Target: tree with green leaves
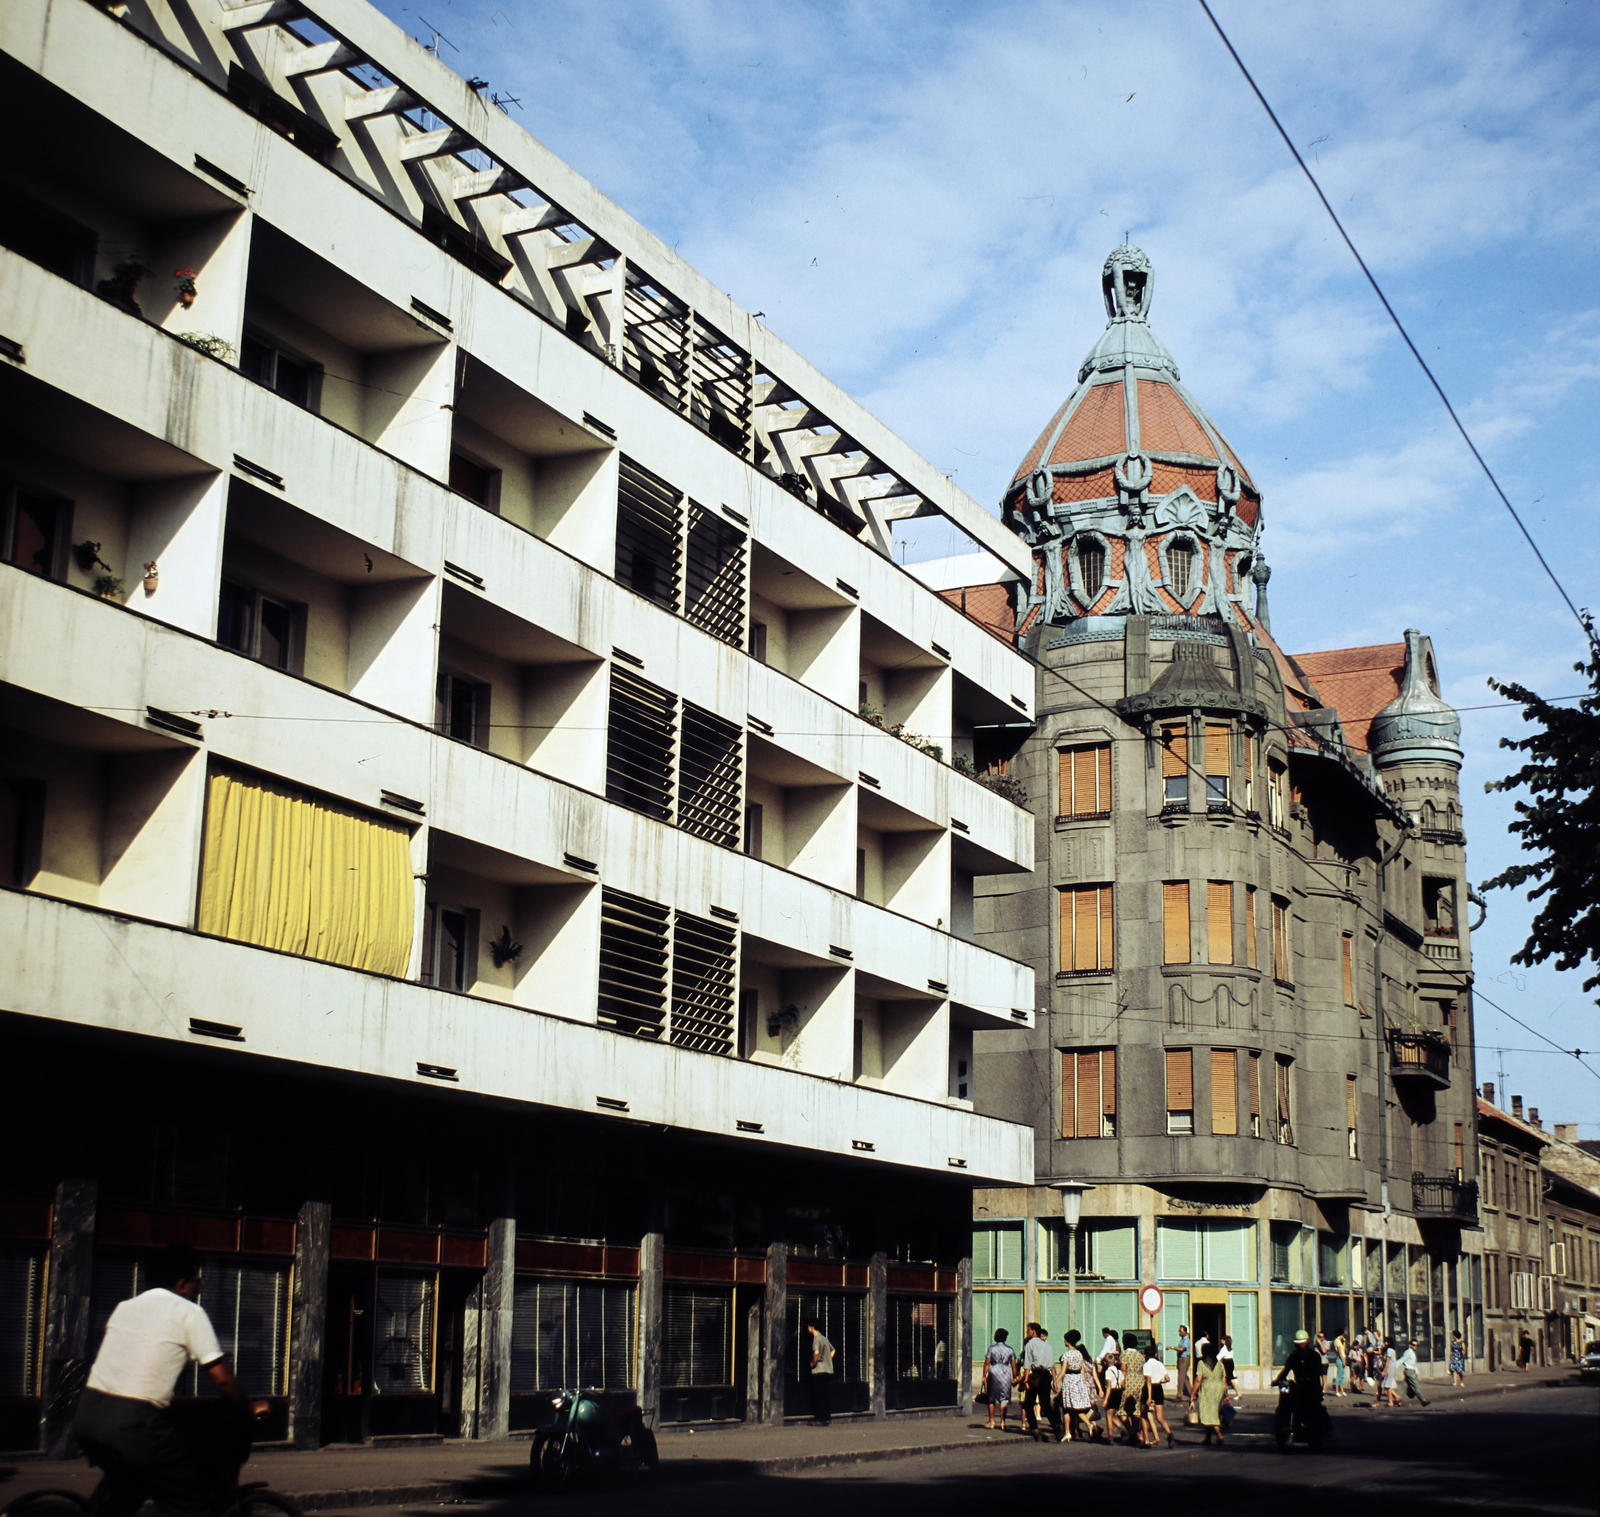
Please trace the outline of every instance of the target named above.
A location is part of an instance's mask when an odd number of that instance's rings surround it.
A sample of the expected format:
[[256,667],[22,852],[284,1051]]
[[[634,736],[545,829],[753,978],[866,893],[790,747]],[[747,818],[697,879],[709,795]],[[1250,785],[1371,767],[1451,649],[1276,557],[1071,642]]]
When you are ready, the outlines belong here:
[[1537,729],[1521,739],[1502,738],[1499,746],[1523,753],[1527,760],[1517,772],[1485,785],[1488,792],[1525,790],[1532,799],[1514,801],[1517,818],[1508,829],[1521,837],[1524,852],[1536,855],[1533,861],[1516,864],[1484,883],[1481,889],[1514,888],[1532,883],[1527,899],[1542,902],[1527,941],[1510,961],[1529,967],[1554,957],[1557,969],[1596,968],[1583,985],[1585,993],[1600,987],[1600,649],[1591,617],[1583,616],[1590,639],[1589,660],[1573,666],[1589,680],[1590,690],[1571,707],[1555,705],[1520,684],[1489,681],[1491,688],[1523,706],[1523,720]]

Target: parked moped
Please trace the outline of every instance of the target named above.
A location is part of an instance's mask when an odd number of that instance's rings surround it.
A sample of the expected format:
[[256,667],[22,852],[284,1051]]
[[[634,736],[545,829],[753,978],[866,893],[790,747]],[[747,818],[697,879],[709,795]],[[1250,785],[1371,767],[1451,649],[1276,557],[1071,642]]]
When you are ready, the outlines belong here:
[[551,1419],[536,1432],[530,1451],[530,1465],[536,1481],[547,1490],[563,1489],[580,1473],[611,1472],[630,1478],[653,1476],[660,1466],[655,1436],[643,1421],[643,1414],[631,1392],[601,1392],[589,1388],[558,1392],[553,1402]]

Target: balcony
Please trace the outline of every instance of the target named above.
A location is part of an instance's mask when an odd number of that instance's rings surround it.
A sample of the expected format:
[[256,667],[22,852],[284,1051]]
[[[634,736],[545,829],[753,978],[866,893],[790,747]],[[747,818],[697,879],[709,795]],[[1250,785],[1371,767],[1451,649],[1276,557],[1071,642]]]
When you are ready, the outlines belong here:
[[1450,1081],[1451,1044],[1438,1033],[1393,1031],[1389,1034],[1391,1075],[1397,1079],[1404,1078],[1415,1079],[1436,1089],[1448,1088]]
[[1465,1182],[1456,1177],[1431,1177],[1418,1170],[1412,1177],[1412,1209],[1419,1216],[1451,1219],[1475,1225],[1478,1218],[1478,1186],[1476,1182]]

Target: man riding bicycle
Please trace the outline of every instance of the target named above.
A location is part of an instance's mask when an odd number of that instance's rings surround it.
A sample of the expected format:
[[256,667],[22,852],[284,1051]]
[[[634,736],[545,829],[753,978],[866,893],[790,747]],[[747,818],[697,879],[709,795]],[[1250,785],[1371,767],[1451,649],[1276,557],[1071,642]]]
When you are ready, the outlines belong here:
[[[192,1360],[205,1370],[221,1395],[244,1412],[240,1388],[227,1363],[205,1310],[199,1304],[200,1256],[187,1244],[168,1244],[156,1257],[150,1269],[151,1285],[139,1295],[119,1304],[112,1314],[76,1412],[74,1434],[91,1461],[105,1472],[94,1501],[97,1517],[130,1517],[149,1498],[164,1517],[209,1517],[231,1493],[238,1466],[248,1454],[247,1437],[231,1457],[207,1459],[179,1432],[171,1406],[178,1378]],[[267,1402],[253,1403],[256,1416],[268,1411]]]

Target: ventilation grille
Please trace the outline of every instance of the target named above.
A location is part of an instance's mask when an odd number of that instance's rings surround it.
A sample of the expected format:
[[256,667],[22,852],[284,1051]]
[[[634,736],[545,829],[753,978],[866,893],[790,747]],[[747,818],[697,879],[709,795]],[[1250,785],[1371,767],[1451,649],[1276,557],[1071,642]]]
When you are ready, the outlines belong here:
[[650,281],[629,262],[626,271],[623,368],[627,376],[675,410],[685,410],[689,335],[688,307]]
[[614,665],[611,673],[606,792],[607,799],[661,821],[671,821],[673,760],[675,737],[675,695]]
[[723,1056],[732,1055],[735,1017],[734,974],[735,930],[680,911],[675,918],[670,1041],[677,1046]]
[[694,362],[690,417],[694,424],[728,449],[744,455],[748,441],[753,373],[751,358],[696,315],[694,327]]
[[681,563],[680,534],[683,514],[681,493],[661,478],[624,457],[620,459],[615,576],[617,581],[669,610],[678,610]]
[[742,817],[742,733],[739,727],[686,701],[684,705],[679,783],[678,825],[692,834],[725,847],[738,847]]
[[732,646],[743,646],[746,561],[745,535],[692,500],[689,505],[689,526],[684,567],[684,616],[692,623]]
[[668,947],[668,908],[618,890],[603,887],[600,946],[598,1021],[601,1026],[651,1039],[659,1039],[665,1015]]

